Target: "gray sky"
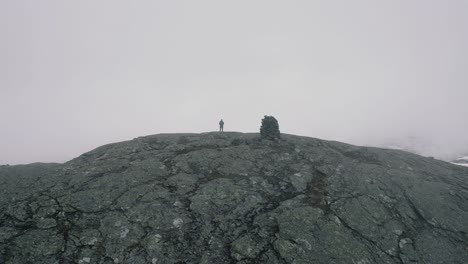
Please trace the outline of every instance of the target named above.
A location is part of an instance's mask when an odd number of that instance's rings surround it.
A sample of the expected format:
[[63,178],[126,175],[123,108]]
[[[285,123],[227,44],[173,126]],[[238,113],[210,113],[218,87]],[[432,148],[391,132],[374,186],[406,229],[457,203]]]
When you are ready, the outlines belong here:
[[100,145],[150,134],[173,132],[201,132],[217,130],[218,119],[224,118],[226,131],[257,132],[264,114],[274,115],[278,120],[282,132],[335,140],[364,145],[380,145],[415,137],[426,145],[428,153],[444,159],[468,149],[468,0],[403,0],[243,1],[146,1],[88,0],[72,1],[0,0],[0,164],[30,163],[36,161],[66,161]]

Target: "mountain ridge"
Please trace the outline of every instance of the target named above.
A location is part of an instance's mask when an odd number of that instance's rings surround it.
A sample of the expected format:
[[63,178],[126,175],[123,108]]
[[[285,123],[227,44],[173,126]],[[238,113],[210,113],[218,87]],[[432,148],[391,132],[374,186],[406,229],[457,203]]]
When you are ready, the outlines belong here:
[[279,142],[261,140],[257,133],[211,132],[199,134],[158,134],[101,146],[63,164],[46,165],[42,170],[11,172],[16,166],[0,166],[0,182],[4,187],[0,196],[0,262],[13,263],[262,263],[466,263],[468,259],[468,169],[441,161],[398,150],[363,147],[333,141],[283,134]]

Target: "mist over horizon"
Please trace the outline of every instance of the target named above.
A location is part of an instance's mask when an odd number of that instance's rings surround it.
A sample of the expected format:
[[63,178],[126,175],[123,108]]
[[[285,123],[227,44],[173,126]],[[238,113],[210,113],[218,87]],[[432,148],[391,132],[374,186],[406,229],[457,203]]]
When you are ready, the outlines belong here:
[[263,115],[274,115],[278,120],[281,132],[367,146],[412,148],[420,154],[446,160],[468,154],[468,15],[468,2],[460,0],[438,1],[332,1],[238,1],[230,3],[215,1],[93,1],[65,2],[49,0],[39,1],[1,1],[0,4],[0,149],[0,164],[22,164],[36,162],[65,162],[101,145],[159,133],[195,133],[217,131],[219,118],[225,120],[225,131],[258,132]]

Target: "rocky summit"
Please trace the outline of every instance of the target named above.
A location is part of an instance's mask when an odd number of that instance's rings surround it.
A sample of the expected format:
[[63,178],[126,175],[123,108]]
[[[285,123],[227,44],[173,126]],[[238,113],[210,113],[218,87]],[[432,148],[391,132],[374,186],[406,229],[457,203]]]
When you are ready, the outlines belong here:
[[279,141],[261,140],[259,134],[227,133],[204,133],[200,134],[163,134],[137,138],[130,141],[102,146],[64,164],[38,164],[0,167],[0,263],[216,263],[360,263],[468,263],[468,168],[396,150],[352,146],[347,144],[284,134]]

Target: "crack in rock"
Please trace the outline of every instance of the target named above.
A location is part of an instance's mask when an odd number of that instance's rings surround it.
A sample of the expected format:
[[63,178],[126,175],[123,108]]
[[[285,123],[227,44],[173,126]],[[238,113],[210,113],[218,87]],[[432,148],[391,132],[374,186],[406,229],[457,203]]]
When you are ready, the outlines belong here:
[[35,164],[15,166],[0,166],[0,263],[204,263],[271,263],[276,264],[297,263],[468,263],[468,191],[468,169],[405,152],[353,146],[347,144],[285,134],[277,141],[261,140],[258,134],[226,132],[195,134],[161,134],[103,146],[63,164]]

